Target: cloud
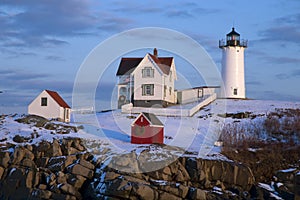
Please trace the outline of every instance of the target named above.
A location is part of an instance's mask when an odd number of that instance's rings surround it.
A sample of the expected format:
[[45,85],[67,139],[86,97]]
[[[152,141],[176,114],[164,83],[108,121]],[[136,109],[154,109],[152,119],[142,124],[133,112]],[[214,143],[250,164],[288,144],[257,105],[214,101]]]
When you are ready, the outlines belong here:
[[252,85],[256,86],[257,85],[261,86],[263,83],[259,81],[251,80],[253,81],[246,81],[246,85]]
[[62,90],[66,92],[71,92],[73,88],[73,81],[58,80],[46,73],[39,73],[27,71],[24,71],[16,69],[12,70],[7,69],[5,70],[0,70],[0,86],[2,86],[1,90],[18,90],[22,92],[35,90],[36,91],[44,90],[45,89],[49,89]]
[[282,17],[276,19],[277,22],[280,23],[290,24],[295,25],[293,24],[297,25],[298,24],[299,26],[300,17],[300,13],[296,14],[295,14]]
[[292,72],[288,73],[280,73],[275,75],[276,78],[280,80],[284,80],[292,78],[299,78],[300,76],[300,69],[296,69],[298,70],[293,70]]
[[248,55],[249,53],[250,57],[258,57],[259,59],[271,64],[275,64],[273,63],[280,64],[300,64],[300,58],[296,57],[289,57],[294,55],[284,56],[278,56],[270,55],[268,51],[263,51],[250,49],[246,51]]
[[271,41],[288,42],[300,44],[300,39],[299,41],[300,35],[300,28],[299,24],[300,18],[300,14],[293,14],[295,15],[290,15],[283,17],[275,19],[272,26],[258,33],[263,37],[260,41]]
[[65,59],[59,56],[51,55],[50,55],[45,57],[47,60],[60,61],[65,61]]
[[102,24],[101,22],[97,28],[102,31],[111,32],[117,32],[122,31],[129,27],[130,25],[133,21],[126,18],[117,17],[117,16],[112,17],[109,15],[103,18],[102,17],[103,22]]
[[24,111],[28,105],[39,93],[45,89],[53,90],[57,91],[65,97],[67,97],[67,101],[70,102],[71,98],[70,97],[72,93],[73,88],[73,84],[72,80],[58,80],[51,76],[45,73],[40,73],[18,70],[2,69],[0,72],[0,90],[4,92],[0,94],[0,112],[4,112],[8,107],[11,110],[17,110],[13,107],[22,107]]
[[8,16],[9,23],[11,27],[15,29],[25,33],[29,33],[35,35],[50,35],[54,34],[59,35],[65,35],[76,34],[76,30],[77,31],[88,28],[91,25],[96,22],[97,19],[92,14],[89,7],[93,5],[89,1],[71,0],[58,1],[60,0],[44,1],[33,0],[25,1],[12,0],[8,1],[5,1],[1,4],[10,8],[14,8],[18,7],[21,9],[18,13]]
[[114,1],[113,3],[115,6],[111,9],[110,10],[114,12],[125,14],[141,14],[139,13],[148,14],[159,13],[163,12],[163,8],[161,4],[156,4],[154,3],[150,4],[140,3],[140,1],[134,1],[136,2],[130,1]]
[[188,10],[183,10],[175,9],[177,10],[173,10],[167,11],[166,16],[169,17],[174,17],[183,18],[187,18],[194,17],[193,13],[192,15]]
[[1,30],[0,37],[1,45],[6,48],[11,47],[49,47],[68,44],[65,40],[61,39],[67,36],[75,36],[83,32],[88,33],[93,25],[99,21],[91,9],[92,4],[88,1],[71,0],[57,1],[59,0],[45,1],[30,0],[26,1],[9,0],[11,1],[5,1],[0,4],[0,10],[2,10],[0,17],[0,24]]
[[17,70],[0,70],[0,81],[5,83],[12,81],[16,82],[17,81],[29,80],[36,79],[43,79],[49,77],[49,75],[40,73],[33,73]]
[[276,74],[275,77],[280,80],[288,79],[289,77],[289,75],[285,73],[278,73],[280,74]]
[[193,18],[197,16],[198,15],[203,15],[212,14],[219,11],[216,9],[208,9],[198,6],[200,5],[193,2],[182,2],[179,6],[177,3],[176,8],[174,5],[170,5],[167,7],[171,9],[169,9],[163,10],[167,13],[165,14],[167,17],[186,18]]
[[272,100],[277,99],[275,100],[284,101],[300,101],[300,96],[298,95],[289,95],[273,91],[272,91],[266,90],[268,91],[259,92],[255,95],[259,97],[259,99]]
[[37,47],[50,48],[69,44],[68,40],[71,37],[81,37],[100,36],[99,29],[106,31],[113,32],[124,30],[133,22],[125,17],[120,17],[108,11],[102,6],[100,11],[98,4],[103,5],[98,2],[90,0],[66,0],[62,1],[58,0],[45,1],[33,0],[24,1],[14,0],[0,2],[0,51],[5,52],[9,54],[11,49],[18,48],[24,49]]
[[285,57],[281,57],[269,56],[265,56],[264,59],[270,63],[285,64],[300,64],[300,60],[299,58]]
[[214,9],[206,9],[199,6],[199,4],[192,2],[185,1],[183,2],[176,2],[176,5],[172,3],[168,3],[156,1],[151,1],[148,3],[143,2],[139,1],[116,1],[112,4],[116,5],[111,9],[110,10],[119,14],[134,15],[140,15],[138,14],[148,15],[148,14],[152,16],[156,14],[162,15],[166,16],[170,18],[192,18],[198,15],[215,13],[217,11]]

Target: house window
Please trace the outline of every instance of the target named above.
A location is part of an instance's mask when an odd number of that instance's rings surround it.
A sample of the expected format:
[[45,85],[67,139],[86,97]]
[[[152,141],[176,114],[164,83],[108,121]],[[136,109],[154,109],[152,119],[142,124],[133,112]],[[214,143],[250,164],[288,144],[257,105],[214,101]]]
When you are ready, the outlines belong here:
[[169,87],[169,95],[173,94],[172,93],[172,87]]
[[47,98],[46,97],[42,97],[41,100],[41,106],[47,106]]
[[235,88],[233,92],[234,95],[237,95],[237,89]]
[[142,87],[142,95],[145,96],[153,96],[154,94],[154,84],[143,84]]
[[153,69],[150,67],[144,67],[146,68],[142,69],[142,77],[145,78],[153,78],[154,76],[154,69]]
[[69,109],[66,109],[66,119],[69,119]]
[[166,97],[167,90],[167,86],[165,84],[164,89],[164,97]]
[[172,82],[172,71],[170,71],[169,74],[169,81]]

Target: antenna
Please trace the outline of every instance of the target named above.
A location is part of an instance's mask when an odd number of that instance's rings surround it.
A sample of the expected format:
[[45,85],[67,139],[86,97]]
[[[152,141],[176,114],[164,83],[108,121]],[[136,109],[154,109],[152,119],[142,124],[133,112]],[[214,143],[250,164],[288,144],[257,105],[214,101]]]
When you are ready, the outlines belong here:
[[235,27],[235,23],[233,19],[233,27]]

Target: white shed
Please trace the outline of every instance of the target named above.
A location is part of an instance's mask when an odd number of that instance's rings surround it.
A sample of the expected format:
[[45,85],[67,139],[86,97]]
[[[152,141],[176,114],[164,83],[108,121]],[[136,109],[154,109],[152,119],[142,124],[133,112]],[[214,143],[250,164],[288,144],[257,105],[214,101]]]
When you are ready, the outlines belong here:
[[48,90],[44,90],[29,104],[28,109],[28,114],[36,115],[52,119],[57,119],[64,122],[70,122],[70,111],[71,111],[70,107],[57,92]]

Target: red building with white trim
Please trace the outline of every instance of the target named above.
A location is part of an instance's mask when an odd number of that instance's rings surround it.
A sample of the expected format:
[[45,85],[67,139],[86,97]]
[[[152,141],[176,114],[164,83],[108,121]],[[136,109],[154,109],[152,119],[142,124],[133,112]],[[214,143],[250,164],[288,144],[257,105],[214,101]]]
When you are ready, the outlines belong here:
[[131,143],[140,144],[149,144],[158,143],[163,144],[164,136],[164,126],[162,123],[154,114],[142,112],[135,120],[131,125]]

